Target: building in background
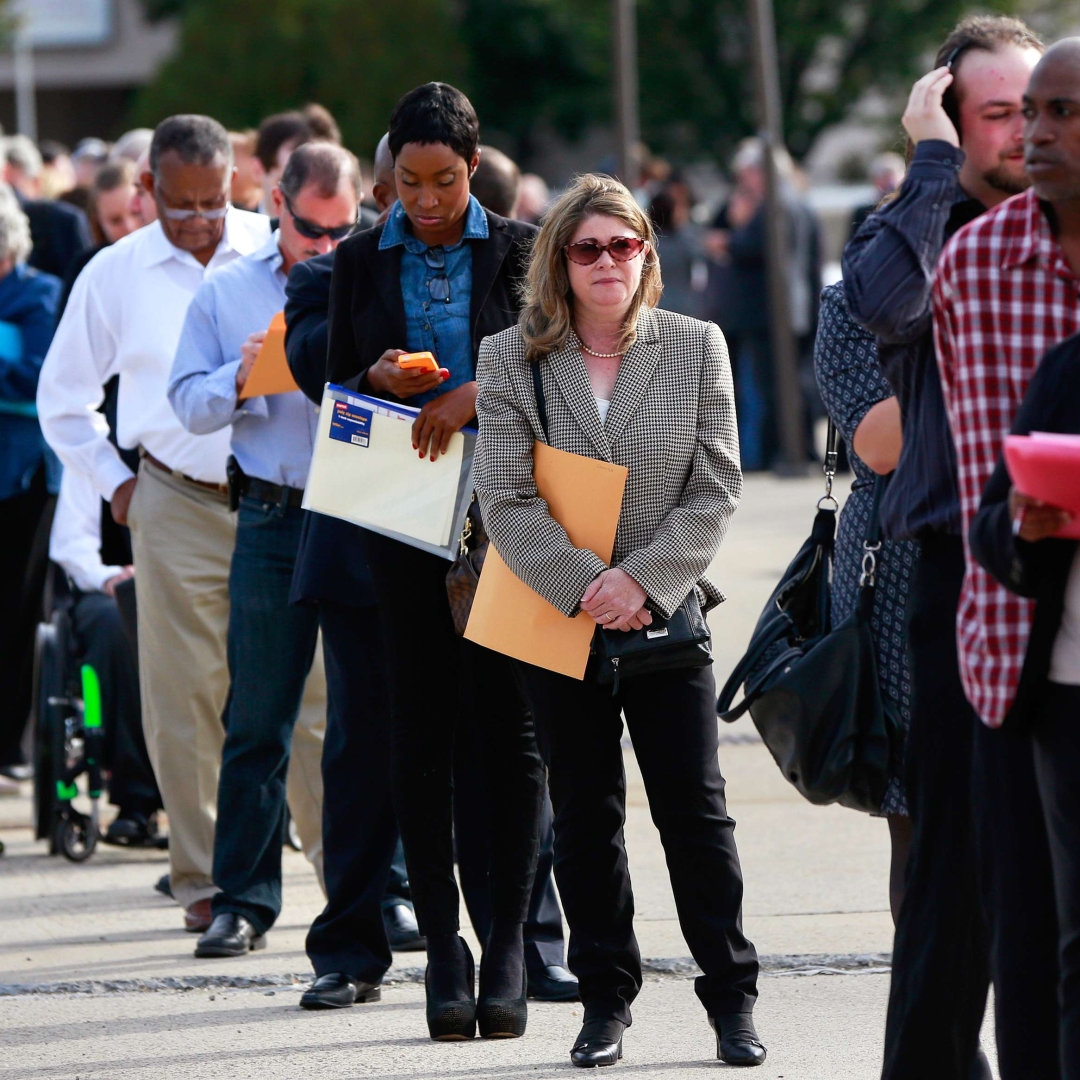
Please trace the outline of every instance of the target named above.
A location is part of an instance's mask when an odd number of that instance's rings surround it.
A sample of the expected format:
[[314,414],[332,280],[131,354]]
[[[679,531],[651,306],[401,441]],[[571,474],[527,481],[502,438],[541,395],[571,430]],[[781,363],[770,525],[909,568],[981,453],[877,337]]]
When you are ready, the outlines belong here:
[[[126,129],[128,107],[135,91],[150,80],[159,65],[176,50],[177,28],[173,21],[147,22],[140,0],[12,0],[9,11],[25,16],[25,31],[32,53],[38,139],[54,139],[71,146],[87,135],[113,139]],[[13,50],[0,52],[0,124],[7,133],[18,131],[16,103],[16,62]]]

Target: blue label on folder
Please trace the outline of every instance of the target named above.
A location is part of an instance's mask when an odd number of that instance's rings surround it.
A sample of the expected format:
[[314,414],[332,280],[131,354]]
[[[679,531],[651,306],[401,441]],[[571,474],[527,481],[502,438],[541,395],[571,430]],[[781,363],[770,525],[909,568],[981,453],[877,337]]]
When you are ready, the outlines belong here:
[[342,401],[335,401],[333,414],[330,423],[329,435],[333,439],[364,447],[369,447],[373,412]]

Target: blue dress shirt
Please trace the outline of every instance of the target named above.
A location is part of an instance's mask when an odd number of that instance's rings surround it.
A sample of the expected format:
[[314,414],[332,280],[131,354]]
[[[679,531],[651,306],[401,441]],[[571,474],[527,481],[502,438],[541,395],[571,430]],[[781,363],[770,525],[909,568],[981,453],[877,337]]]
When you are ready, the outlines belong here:
[[[411,352],[431,351],[441,366],[449,370],[450,378],[436,389],[410,399],[407,404],[419,406],[446,392],[475,379],[475,366],[470,329],[472,274],[472,250],[466,241],[487,239],[489,234],[486,216],[476,197],[470,196],[462,239],[454,246],[429,248],[413,235],[401,202],[395,203],[384,226],[378,250],[385,250],[403,244],[400,280],[406,320],[406,345]],[[441,272],[429,265],[427,256],[428,250],[445,259],[445,273],[448,280],[449,298],[445,300],[432,297],[431,283]]]
[[57,277],[18,264],[0,282],[0,499],[7,499],[25,492],[44,459],[48,491],[55,494],[59,490],[60,462],[47,446],[38,423],[35,401],[39,374],[53,335],[61,283]]
[[207,434],[232,424],[231,448],[244,473],[275,484],[296,488],[305,487],[317,426],[317,410],[301,391],[237,400],[235,380],[241,361],[241,346],[251,333],[268,328],[273,316],[284,309],[286,279],[276,231],[262,248],[211,273],[198,289],[188,309],[169,380],[168,399],[185,428],[195,434]]

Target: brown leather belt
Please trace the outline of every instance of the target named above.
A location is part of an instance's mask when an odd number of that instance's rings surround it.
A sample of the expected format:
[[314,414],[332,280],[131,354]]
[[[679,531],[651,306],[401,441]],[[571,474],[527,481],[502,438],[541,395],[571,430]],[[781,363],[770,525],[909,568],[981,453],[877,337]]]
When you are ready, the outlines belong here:
[[206,490],[211,491],[224,497],[228,496],[228,485],[199,480],[173,469],[157,459],[144,448],[140,448],[141,458],[161,471],[175,478],[180,479]]

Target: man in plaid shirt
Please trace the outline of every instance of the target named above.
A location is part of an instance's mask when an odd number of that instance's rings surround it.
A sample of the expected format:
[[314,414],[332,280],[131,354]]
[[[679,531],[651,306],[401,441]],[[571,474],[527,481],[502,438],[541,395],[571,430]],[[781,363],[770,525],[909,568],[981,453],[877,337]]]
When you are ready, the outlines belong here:
[[[1024,98],[1024,163],[1034,185],[960,230],[944,249],[933,283],[933,322],[943,395],[956,446],[966,568],[957,615],[957,642],[964,690],[982,721],[991,729],[1003,725],[1015,698],[1031,632],[1034,603],[1006,590],[972,558],[968,531],[1031,377],[1048,349],[1080,328],[1080,38],[1056,44],[1036,66]],[[1025,893],[1013,896],[1014,917],[993,918],[996,954],[1023,968],[1027,991],[1009,998],[997,995],[998,1046],[1027,1046],[1036,1054],[1031,1032],[1057,1011],[1044,1003],[1033,1020],[1033,999],[1067,979],[1075,941],[1067,932],[1073,913],[1055,908],[1056,864],[1052,875],[1040,872],[1031,854],[1047,848],[1042,772],[1036,769],[1030,727],[1008,724],[1003,731],[986,732],[983,742],[998,741],[1014,762],[1012,770],[989,772],[975,790],[977,814],[998,822],[1005,835],[983,862],[985,899],[991,913],[1007,899],[1008,888],[994,882],[1022,880]],[[1065,986],[1060,1009],[1061,1048],[1076,1047],[1076,1017]],[[1002,1057],[1002,1078],[1052,1075],[1048,1069],[1029,1070],[1022,1057],[1008,1070]],[[1037,945],[1061,917],[1060,958]],[[1023,762],[1037,781],[1034,790],[1016,783]],[[1054,1076],[1074,1076],[1067,1052]],[[1008,807],[1008,819],[1001,820],[1001,805]]]
[[[957,621],[961,674],[966,694],[982,719],[990,728],[1002,725],[1015,695],[1031,628],[1032,603],[1009,592],[971,559],[966,535],[1031,376],[1046,350],[1080,329],[1080,250],[1073,248],[1073,263],[1067,252],[1069,227],[1078,229],[1076,204],[1056,196],[1080,180],[1080,39],[1068,39],[1051,49],[1035,70],[1026,99],[1025,161],[1034,185],[963,228],[945,248],[935,274],[933,290],[935,344],[946,406],[956,445],[963,529],[968,560]],[[1079,144],[1071,158],[1068,138]],[[1055,113],[1071,108],[1066,120]]]

